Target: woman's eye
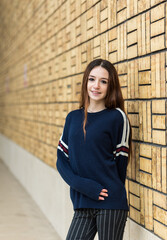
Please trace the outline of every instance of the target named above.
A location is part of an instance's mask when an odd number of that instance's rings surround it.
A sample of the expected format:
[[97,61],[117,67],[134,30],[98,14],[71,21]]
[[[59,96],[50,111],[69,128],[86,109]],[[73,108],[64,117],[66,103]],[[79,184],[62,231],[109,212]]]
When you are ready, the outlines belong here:
[[104,84],[107,84],[107,81],[104,80],[100,81]]
[[[101,80],[102,85],[103,84],[107,84],[107,81],[105,80]],[[94,81],[96,80],[92,78],[88,78],[89,81]]]

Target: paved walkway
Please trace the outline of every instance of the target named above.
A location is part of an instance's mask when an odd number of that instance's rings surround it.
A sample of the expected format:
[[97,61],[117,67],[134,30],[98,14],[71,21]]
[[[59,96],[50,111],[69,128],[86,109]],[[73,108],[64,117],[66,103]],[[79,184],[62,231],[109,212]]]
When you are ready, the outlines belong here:
[[0,240],[61,240],[56,233],[55,230],[50,223],[46,218],[37,205],[14,176],[13,176],[4,163],[0,159]]

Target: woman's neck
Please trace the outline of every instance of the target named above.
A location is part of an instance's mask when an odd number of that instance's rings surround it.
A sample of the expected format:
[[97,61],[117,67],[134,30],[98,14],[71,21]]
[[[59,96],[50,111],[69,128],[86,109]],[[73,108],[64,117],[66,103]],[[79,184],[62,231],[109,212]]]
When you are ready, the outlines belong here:
[[89,104],[87,111],[90,112],[97,112],[102,110],[106,108],[104,104]]

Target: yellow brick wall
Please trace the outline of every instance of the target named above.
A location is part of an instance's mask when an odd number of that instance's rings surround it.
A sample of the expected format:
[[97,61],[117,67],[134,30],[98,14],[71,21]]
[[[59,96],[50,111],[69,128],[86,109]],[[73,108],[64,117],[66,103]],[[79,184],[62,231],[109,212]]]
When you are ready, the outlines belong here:
[[126,185],[130,207],[130,218],[163,239],[167,239],[167,119],[166,115],[167,111],[167,15],[167,4],[165,0],[63,0],[0,0],[0,7],[0,132],[55,169],[57,145],[62,132],[65,118],[68,112],[78,107],[79,96],[83,72],[89,61],[99,57],[107,59],[114,63],[118,71],[127,113],[131,121],[133,132],[133,157],[129,165]]

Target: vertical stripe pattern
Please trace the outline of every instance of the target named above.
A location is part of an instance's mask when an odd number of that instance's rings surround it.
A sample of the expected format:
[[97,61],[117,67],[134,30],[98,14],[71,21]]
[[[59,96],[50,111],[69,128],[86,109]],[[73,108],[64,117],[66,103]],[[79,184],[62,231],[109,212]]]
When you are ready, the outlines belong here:
[[68,151],[68,147],[62,139],[62,136],[64,135],[61,135],[58,145],[58,149],[62,151],[65,155],[68,159],[69,158]]
[[128,212],[125,210],[100,209],[99,209],[78,209],[77,211],[76,209],[67,235],[66,240],[93,240],[97,232],[98,234],[99,240],[122,240]]
[[115,153],[117,157],[118,156],[120,155],[127,156],[128,158],[129,145],[129,141],[128,143],[129,139],[130,131],[130,127],[128,119],[126,116],[126,114],[119,108],[115,108],[121,113],[123,117],[123,130],[121,139],[119,144],[117,144],[116,149],[116,151],[114,151],[114,155]]

